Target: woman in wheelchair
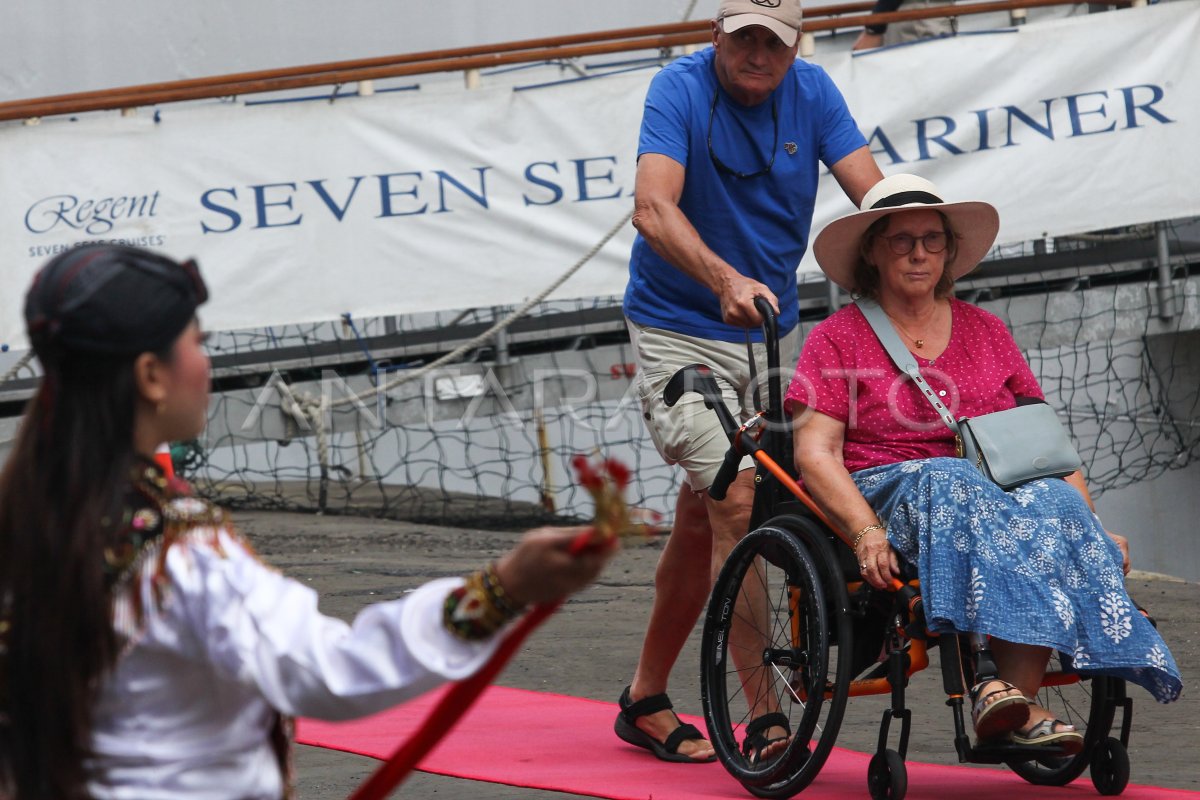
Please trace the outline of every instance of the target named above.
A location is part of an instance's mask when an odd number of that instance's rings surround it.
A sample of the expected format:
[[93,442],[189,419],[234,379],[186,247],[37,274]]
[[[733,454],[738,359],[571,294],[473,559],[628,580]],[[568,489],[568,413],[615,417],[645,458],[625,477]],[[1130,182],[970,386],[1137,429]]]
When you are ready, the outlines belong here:
[[[1082,475],[1032,481],[1005,492],[956,452],[956,439],[913,383],[895,366],[859,308],[852,303],[818,325],[808,336],[786,400],[794,419],[796,466],[815,501],[843,530],[854,532],[853,545],[863,579],[880,589],[900,574],[902,561],[917,567],[930,631],[987,634],[999,678],[982,681],[971,689],[972,717],[980,742],[1009,740],[1020,745],[1053,745],[1068,753],[1083,747],[1083,736],[1033,701],[1053,649],[1061,652],[1081,674],[1104,673],[1138,683],[1162,703],[1176,699],[1181,691],[1180,673],[1164,641],[1127,596],[1122,575],[1130,568],[1126,539],[1106,532],[1095,515]],[[815,240],[814,255],[829,278],[854,295],[875,300],[886,313],[929,384],[958,419],[1013,408],[1021,398],[1043,399],[1042,390],[1002,320],[953,296],[954,281],[977,266],[994,241],[999,226],[997,210],[983,202],[943,202],[934,184],[913,175],[896,175],[879,182],[865,197],[860,211],[831,223]]]

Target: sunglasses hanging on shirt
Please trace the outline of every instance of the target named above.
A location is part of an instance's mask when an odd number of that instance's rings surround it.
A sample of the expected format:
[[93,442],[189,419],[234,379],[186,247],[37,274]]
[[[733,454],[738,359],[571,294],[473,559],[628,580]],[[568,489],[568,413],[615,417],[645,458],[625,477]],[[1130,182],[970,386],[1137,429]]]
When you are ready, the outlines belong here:
[[714,92],[709,118],[707,136],[708,151],[710,158],[717,169],[735,178],[742,179],[754,178],[770,173],[774,164],[779,142],[779,132],[778,109],[776,101],[772,100],[773,139],[769,159],[764,168],[751,172],[744,172],[736,170],[724,163],[716,154],[713,147],[713,123],[720,96],[719,89]]

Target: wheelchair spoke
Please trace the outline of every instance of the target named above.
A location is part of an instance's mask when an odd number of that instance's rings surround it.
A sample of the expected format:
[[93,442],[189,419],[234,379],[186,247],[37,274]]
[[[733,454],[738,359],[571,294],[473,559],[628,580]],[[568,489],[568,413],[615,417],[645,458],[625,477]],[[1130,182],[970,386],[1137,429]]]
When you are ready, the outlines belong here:
[[[836,624],[848,629],[835,638],[831,629],[830,613],[821,580],[831,570],[828,562],[815,560],[807,546],[786,529],[767,527],[750,533],[734,548],[714,587],[705,626],[702,667],[702,690],[709,733],[722,764],[753,793],[763,797],[790,797],[810,782],[831,751],[841,720],[850,677],[848,661],[831,642],[851,636],[844,587],[836,587],[844,597],[836,603]],[[780,722],[791,733],[785,747],[760,763],[746,747],[746,725],[769,714],[782,714]],[[760,735],[779,736],[779,728],[773,724]],[[826,544],[819,559],[828,558]]]
[[1060,687],[1049,688],[1046,693],[1048,707],[1051,696],[1056,698],[1061,709],[1055,712],[1057,717],[1081,730],[1086,730],[1087,711],[1091,708],[1091,691],[1082,681],[1075,685],[1079,690],[1081,695],[1088,703],[1086,709],[1082,710],[1076,705],[1076,701],[1072,701]]
[[[1038,694],[1038,702],[1057,718],[1075,726],[1090,742],[1101,743],[1109,736],[1115,714],[1114,693],[1123,693],[1123,685],[1120,680],[1103,676],[1096,677],[1044,687]],[[1073,755],[1043,756],[1029,761],[1009,763],[1010,769],[1032,784],[1062,786],[1076,779],[1089,766],[1092,748],[1086,746],[1083,751]],[[1058,655],[1052,656],[1051,672],[1061,672],[1056,662]]]
[[792,700],[803,708],[804,702],[791,685],[790,680],[776,665],[772,664],[772,668],[775,672],[786,689]]

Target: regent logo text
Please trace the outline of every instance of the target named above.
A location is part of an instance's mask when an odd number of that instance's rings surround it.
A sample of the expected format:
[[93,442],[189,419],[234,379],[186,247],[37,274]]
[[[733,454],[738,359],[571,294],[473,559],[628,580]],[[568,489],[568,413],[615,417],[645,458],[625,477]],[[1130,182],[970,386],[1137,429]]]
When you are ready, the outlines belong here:
[[25,215],[25,228],[32,233],[41,234],[70,230],[97,236],[107,234],[121,221],[153,218],[157,216],[160,191],[155,191],[149,194],[133,195],[119,195],[94,198],[68,194],[53,195],[40,200],[31,205]]

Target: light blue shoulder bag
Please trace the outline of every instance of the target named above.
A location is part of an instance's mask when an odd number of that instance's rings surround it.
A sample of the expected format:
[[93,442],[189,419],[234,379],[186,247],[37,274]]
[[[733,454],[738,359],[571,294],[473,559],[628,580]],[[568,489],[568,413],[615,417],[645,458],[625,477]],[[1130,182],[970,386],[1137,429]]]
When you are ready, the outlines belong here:
[[1035,479],[1066,476],[1081,468],[1082,461],[1053,408],[1044,402],[1035,402],[973,418],[956,420],[924,379],[912,355],[901,341],[887,315],[876,302],[858,298],[857,304],[896,366],[913,380],[944,423],[955,433],[960,455],[966,458],[988,478],[1007,491]]

